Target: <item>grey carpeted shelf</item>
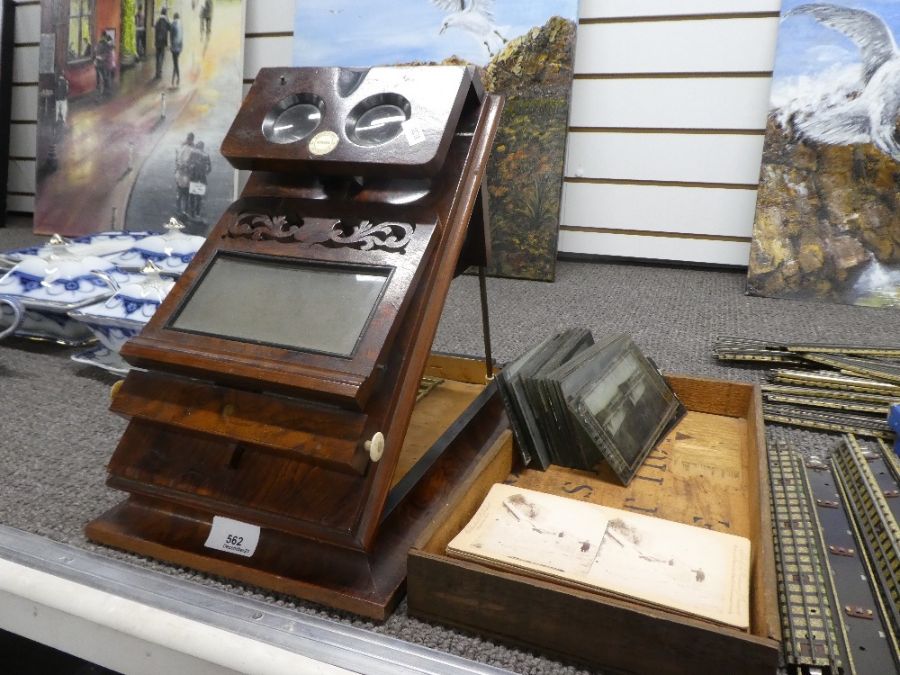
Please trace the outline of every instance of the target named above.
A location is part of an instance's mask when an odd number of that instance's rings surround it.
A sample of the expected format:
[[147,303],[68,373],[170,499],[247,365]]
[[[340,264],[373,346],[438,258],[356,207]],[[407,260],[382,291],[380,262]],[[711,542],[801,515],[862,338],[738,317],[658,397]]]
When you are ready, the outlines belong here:
[[[83,528],[87,522],[120,501],[125,496],[104,486],[105,466],[124,427],[124,421],[108,412],[109,387],[117,378],[70,361],[71,349],[12,339],[0,347],[0,523],[233,594],[247,595],[306,613],[332,618],[415,643],[522,673],[578,673],[578,668],[408,617],[404,603],[386,623],[379,625],[204,575],[95,545],[84,539]],[[716,335],[728,335],[801,341],[851,341],[896,345],[900,334],[900,311],[752,298],[743,295],[745,276],[741,271],[716,271],[618,263],[559,263],[555,284],[495,279],[488,281],[495,358],[502,364],[558,327],[582,325],[597,334],[626,332],[664,371],[745,381],[761,380],[761,370],[744,367],[723,367],[710,356]],[[482,353],[477,278],[462,277],[454,281],[435,344],[437,350],[476,355]],[[804,452],[826,451],[837,437],[769,426],[768,438],[788,438]],[[0,251],[31,243],[30,223],[21,219],[0,230]]]

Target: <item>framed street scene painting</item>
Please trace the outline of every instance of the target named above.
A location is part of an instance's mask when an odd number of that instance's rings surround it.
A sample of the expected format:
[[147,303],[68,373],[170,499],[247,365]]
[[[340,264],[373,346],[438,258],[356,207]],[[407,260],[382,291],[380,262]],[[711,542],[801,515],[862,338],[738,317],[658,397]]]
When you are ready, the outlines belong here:
[[849,4],[814,3],[783,0],[782,11],[749,270],[748,294],[882,307],[900,307],[900,101],[900,54],[896,41],[900,31],[900,3],[886,0],[863,0]]
[[384,0],[296,0],[293,65],[365,67],[380,65],[472,64],[481,68],[487,91],[506,95],[506,103],[488,171],[493,260],[490,272],[498,276],[550,280],[554,277],[569,99],[573,70],[577,0],[411,0],[401,3]]
[[37,141],[35,232],[71,235],[117,229],[156,229],[175,215],[191,233],[204,235],[234,198],[235,173],[218,151],[241,102],[243,69],[244,0],[42,0]]

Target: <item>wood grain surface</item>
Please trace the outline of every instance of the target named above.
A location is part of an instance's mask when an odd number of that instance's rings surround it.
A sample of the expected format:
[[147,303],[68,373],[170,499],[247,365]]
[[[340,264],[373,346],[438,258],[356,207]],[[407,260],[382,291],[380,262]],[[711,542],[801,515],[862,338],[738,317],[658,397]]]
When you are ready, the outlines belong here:
[[[248,181],[241,199],[230,207],[144,332],[123,349],[123,357],[153,373],[132,372],[114,397],[113,410],[132,418],[109,464],[108,485],[131,494],[130,499],[89,524],[86,534],[94,540],[380,618],[393,606],[405,575],[406,552],[468,467],[507,424],[494,389],[466,375],[456,384],[452,358],[434,366],[446,375],[445,391],[423,398],[419,420],[412,424],[418,391],[450,285],[463,260],[481,261],[489,250],[481,188],[503,105],[502,97],[484,95],[475,74],[464,68],[440,67],[429,82],[426,69],[373,69],[358,89],[401,86],[412,97],[432,93],[431,114],[447,117],[429,128],[433,157],[442,161],[438,175],[426,180],[379,179],[361,184],[353,178],[380,160],[426,172],[414,157],[395,159],[396,150],[356,149],[325,168],[310,158],[291,163],[271,148],[259,150],[257,116],[283,97],[282,85],[330,87],[340,71],[329,69],[284,70],[266,75],[252,91],[229,135],[228,156],[259,155],[261,172]],[[352,354],[345,358],[178,330],[176,319],[218,256],[242,257],[275,265],[316,265],[359,272],[373,266],[388,270],[386,286]],[[374,211],[391,214],[392,222],[408,224],[409,240],[395,246],[345,245],[333,236],[343,218],[361,227]],[[205,542],[215,515],[261,527],[264,540],[249,559],[205,548]],[[370,454],[380,436],[384,454]],[[311,166],[322,167],[322,176],[308,177]],[[350,171],[345,180],[331,178],[333,172]],[[297,169],[288,176],[270,170]],[[468,360],[457,360],[470,373]]]
[[[424,533],[410,553],[408,587],[409,613],[599,667],[639,673],[729,672],[772,675],[776,667],[780,638],[767,490],[766,452],[761,432],[760,393],[755,385],[673,376],[666,378],[690,411],[682,423],[675,428],[654,453],[628,488],[622,486],[609,474],[596,475],[555,467],[544,473],[517,467],[511,438],[470,470],[467,485],[460,485],[435,525]],[[599,593],[593,593],[446,556],[446,545],[474,514],[491,484],[506,482],[551,493],[632,510],[751,538],[751,628],[743,631]]]

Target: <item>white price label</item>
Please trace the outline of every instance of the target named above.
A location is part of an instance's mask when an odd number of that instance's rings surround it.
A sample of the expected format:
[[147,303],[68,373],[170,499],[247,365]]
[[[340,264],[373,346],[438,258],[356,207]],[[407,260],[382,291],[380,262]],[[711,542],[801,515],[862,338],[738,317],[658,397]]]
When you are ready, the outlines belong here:
[[214,516],[211,530],[205,543],[206,547],[248,557],[253,556],[259,541],[260,527],[223,517]]
[[409,145],[412,146],[420,143],[425,140],[425,134],[416,120],[408,120],[403,123],[403,129]]

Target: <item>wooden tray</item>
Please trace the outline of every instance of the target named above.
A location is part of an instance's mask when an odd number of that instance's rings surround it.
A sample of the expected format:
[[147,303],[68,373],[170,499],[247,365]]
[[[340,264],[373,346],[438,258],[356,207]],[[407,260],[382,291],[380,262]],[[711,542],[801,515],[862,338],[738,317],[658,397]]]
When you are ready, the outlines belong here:
[[[595,474],[553,466],[547,471],[517,470],[517,455],[508,432],[485,454],[451,496],[447,505],[409,553],[407,586],[409,611],[412,615],[457,626],[595,666],[630,672],[662,674],[704,672],[768,674],[775,672],[780,637],[771,528],[767,463],[759,388],[755,385],[673,376],[666,378],[688,409],[688,415],[650,456],[628,488],[619,484],[611,473]],[[499,570],[446,556],[446,545],[472,517],[492,484],[499,481],[748,537],[751,541],[751,628],[747,632],[643,604]]]

